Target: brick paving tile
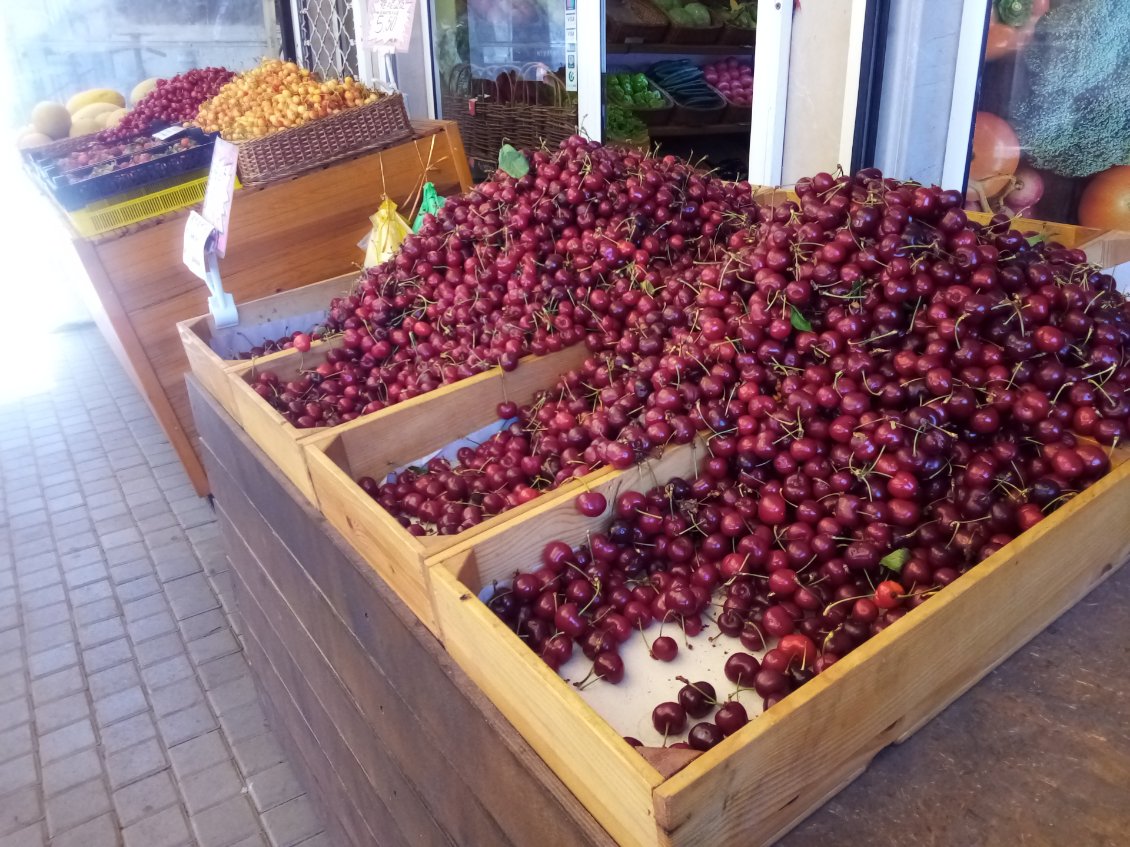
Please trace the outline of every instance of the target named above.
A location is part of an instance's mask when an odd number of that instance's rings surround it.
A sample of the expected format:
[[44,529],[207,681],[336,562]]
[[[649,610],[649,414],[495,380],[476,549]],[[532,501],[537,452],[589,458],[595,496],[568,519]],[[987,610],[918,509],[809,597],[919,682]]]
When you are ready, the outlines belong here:
[[58,698],[78,691],[82,691],[85,685],[81,669],[75,666],[48,675],[32,681],[30,687],[34,704],[37,709]]
[[266,811],[262,816],[263,823],[272,847],[293,847],[302,841],[320,832],[322,828],[312,803],[305,794]]
[[197,815],[202,811],[244,791],[245,786],[240,776],[231,762],[224,760],[206,769],[181,780],[180,785],[190,815]]
[[261,812],[265,811],[301,795],[305,792],[289,763],[281,762],[248,779],[248,787],[254,804]]
[[119,751],[156,736],[157,732],[156,725],[150,713],[142,713],[101,729],[102,748],[109,753]]
[[28,723],[0,732],[0,760],[6,760],[32,752],[34,748],[31,724]]
[[100,726],[105,727],[148,710],[149,706],[141,687],[137,686],[114,693],[103,699],[95,701],[94,706],[96,716]]
[[227,760],[230,755],[219,730],[215,730],[169,748],[169,754],[173,768],[181,780],[210,766]]
[[182,811],[179,806],[172,806],[125,828],[122,832],[125,847],[179,847],[189,842],[191,837]]
[[92,724],[88,717],[74,723],[41,736],[38,741],[40,762],[44,764],[70,755],[95,744],[95,736]]
[[113,795],[113,805],[123,826],[128,826],[163,809],[178,804],[179,795],[168,770],[163,770],[116,790]]
[[260,830],[255,814],[246,798],[240,795],[232,797],[221,803],[204,810],[190,818],[193,831],[200,847],[227,847],[234,842],[255,834]]
[[51,847],[117,847],[122,843],[119,828],[111,814],[105,814],[78,826],[53,838]]
[[101,671],[89,675],[88,681],[91,697],[98,700],[125,689],[137,686],[142,682],[136,666],[133,662],[124,662]]
[[29,753],[7,761],[0,764],[0,797],[22,787],[35,784],[37,780],[37,775],[34,757]]
[[266,732],[259,735],[239,740],[232,744],[233,754],[243,774],[248,777],[286,760],[286,755],[273,732]]
[[[42,824],[36,823],[0,837],[0,847],[45,847],[47,843],[43,833]],[[3,826],[4,813],[0,811],[0,832]]]
[[59,834],[104,813],[110,811],[110,799],[104,782],[100,778],[89,781],[49,798],[46,803],[46,816],[49,834],[53,838]]
[[85,692],[78,691],[77,692],[38,707],[35,711],[36,730],[41,733],[46,733],[70,724],[83,718],[89,717],[89,706]]
[[47,764],[42,768],[42,783],[44,795],[49,798],[68,789],[100,776],[103,768],[102,761],[97,748],[90,748],[83,751]]
[[173,746],[216,728],[216,719],[205,703],[198,703],[159,719],[158,724],[160,733],[168,746]]
[[162,746],[156,738],[151,738],[138,744],[118,750],[106,756],[106,768],[111,788],[116,789],[156,772],[163,770],[169,765]]

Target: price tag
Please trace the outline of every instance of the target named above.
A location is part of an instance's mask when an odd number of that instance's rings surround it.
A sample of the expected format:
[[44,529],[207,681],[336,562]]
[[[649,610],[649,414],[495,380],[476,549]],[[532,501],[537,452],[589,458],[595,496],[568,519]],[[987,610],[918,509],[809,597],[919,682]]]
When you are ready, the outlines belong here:
[[185,131],[186,127],[179,125],[173,125],[152,134],[152,137],[160,141],[168,140]]
[[210,171],[201,213],[203,217],[218,233],[215,248],[219,256],[225,256],[226,245],[238,160],[238,146],[217,137],[215,140]]
[[371,0],[368,27],[367,40],[370,47],[391,49],[397,53],[408,52],[416,8],[418,0]]
[[182,260],[192,273],[201,279],[207,281],[206,254],[210,249],[209,240],[213,235],[215,231],[211,223],[193,209],[189,214],[185,227]]

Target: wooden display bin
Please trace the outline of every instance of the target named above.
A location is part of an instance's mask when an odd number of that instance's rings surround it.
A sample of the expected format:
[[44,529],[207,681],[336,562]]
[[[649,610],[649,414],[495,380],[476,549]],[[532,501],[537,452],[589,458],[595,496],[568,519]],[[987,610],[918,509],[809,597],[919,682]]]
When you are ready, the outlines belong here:
[[[528,357],[512,374],[496,369],[453,384],[309,438],[302,442],[316,499],[327,520],[340,531],[433,632],[438,632],[427,578],[429,562],[476,537],[519,518],[539,513],[546,503],[569,502],[579,491],[597,487],[601,480],[616,473],[609,468],[598,469],[454,536],[413,536],[355,482],[363,475],[382,481],[390,472],[459,440],[497,420],[496,406],[507,399],[524,405],[538,392],[552,386],[560,375],[579,366],[588,353],[583,344],[565,350],[542,357]],[[574,511],[566,520],[576,526],[583,526],[586,520]],[[637,470],[626,471],[627,478],[638,481]]]
[[[349,293],[358,280],[358,272],[351,272],[306,286],[237,305],[240,319],[238,326],[217,329],[210,314],[178,322],[177,328],[191,371],[227,412],[238,420],[229,373],[232,369],[244,370],[251,360],[237,358],[232,351],[245,350],[269,340],[275,340],[287,332],[311,329],[327,317],[331,300]],[[267,367],[286,351],[278,352],[252,360],[257,367]],[[310,349],[315,350],[326,345],[326,341],[314,341]],[[280,320],[287,326],[280,329]]]
[[[536,566],[541,545],[556,538],[574,544],[607,525],[607,518],[578,522],[569,499],[537,505],[518,519],[479,534],[429,568],[439,627],[446,649],[620,845],[678,847],[770,844],[864,771],[882,747],[904,740],[1113,572],[1130,552],[1130,464],[1121,453],[1111,473],[980,565],[706,753],[636,750],[477,598],[482,586]],[[671,449],[653,465],[653,484],[690,471],[690,448]],[[593,487],[612,497],[623,487],[613,474]]]

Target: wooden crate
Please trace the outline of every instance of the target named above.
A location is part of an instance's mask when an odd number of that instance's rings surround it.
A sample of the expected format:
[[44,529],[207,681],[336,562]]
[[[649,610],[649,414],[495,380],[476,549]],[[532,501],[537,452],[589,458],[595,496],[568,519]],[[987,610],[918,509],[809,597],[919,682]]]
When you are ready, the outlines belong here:
[[[536,565],[541,544],[556,537],[577,544],[585,535],[569,514],[570,504],[560,502],[532,510],[524,518],[483,533],[431,566],[429,577],[444,646],[620,844],[674,847],[770,844],[864,771],[873,757],[888,744],[904,740],[1118,568],[1130,552],[1130,465],[1121,454],[1113,472],[890,628],[884,630],[712,750],[698,755],[684,751],[673,761],[639,754],[476,597],[479,590],[490,581]],[[669,451],[655,467],[656,478],[670,477],[680,450]],[[587,529],[601,530],[608,520],[594,519]],[[610,477],[597,486],[615,491],[615,480]]]
[[542,357],[529,356],[510,374],[496,368],[302,440],[315,498],[327,520],[346,537],[431,630],[436,631],[425,562],[482,533],[533,510],[544,500],[566,497],[610,472],[606,469],[596,471],[455,536],[413,536],[355,482],[362,475],[381,481],[391,472],[458,440],[497,420],[496,406],[505,400],[526,404],[538,391],[552,387],[560,375],[579,366],[588,353],[583,344]]
[[[358,272],[351,272],[333,278],[238,305],[240,322],[237,326],[217,329],[210,314],[178,322],[177,328],[191,371],[228,413],[237,416],[228,371],[234,367],[245,368],[249,360],[236,358],[232,351],[251,347],[281,337],[285,332],[310,329],[326,318],[332,298],[348,294],[358,279]],[[265,366],[274,359],[278,353],[256,359],[258,365]],[[282,320],[290,329],[278,329]],[[315,349],[325,343],[318,341],[311,346]]]

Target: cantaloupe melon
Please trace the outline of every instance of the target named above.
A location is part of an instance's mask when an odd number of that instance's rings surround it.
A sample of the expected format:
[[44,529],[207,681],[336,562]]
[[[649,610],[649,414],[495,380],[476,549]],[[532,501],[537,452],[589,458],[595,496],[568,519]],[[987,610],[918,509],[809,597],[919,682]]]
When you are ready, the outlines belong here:
[[145,96],[155,89],[159,78],[153,77],[139,82],[132,90],[129,97],[129,101],[131,105],[135,105]]
[[22,134],[17,142],[18,149],[30,149],[52,143],[53,139],[48,136],[38,132],[33,131]]
[[84,118],[82,119],[76,119],[72,122],[69,134],[70,137],[76,137],[98,132],[103,128],[96,119]]
[[67,137],[71,124],[71,115],[64,106],[58,103],[49,101],[44,101],[37,104],[32,111],[31,124],[36,131],[51,138],[56,139]]
[[101,102],[97,102],[83,107],[72,114],[72,121],[88,119],[101,122],[101,116],[122,108],[111,103]]
[[101,117],[104,128],[109,129],[116,129],[129,112],[129,109],[121,108],[106,114]]
[[85,106],[95,103],[109,103],[119,107],[124,107],[125,103],[124,95],[111,89],[90,89],[75,94],[67,101],[66,108],[73,115]]

